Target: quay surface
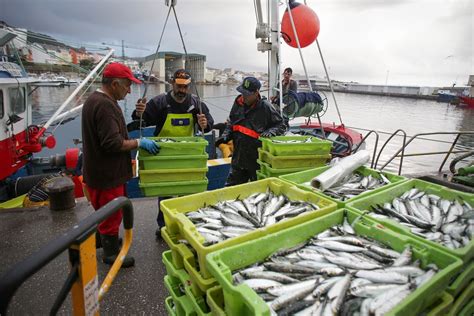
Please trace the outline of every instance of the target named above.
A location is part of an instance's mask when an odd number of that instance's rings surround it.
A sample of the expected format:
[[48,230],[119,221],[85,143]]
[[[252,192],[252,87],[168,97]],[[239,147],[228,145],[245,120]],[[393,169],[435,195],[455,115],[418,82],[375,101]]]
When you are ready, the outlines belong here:
[[[166,315],[164,301],[168,294],[163,282],[166,271],[161,259],[161,253],[169,248],[162,240],[155,241],[157,205],[156,198],[143,198],[133,199],[134,215],[133,240],[129,254],[135,257],[135,267],[120,270],[115,279],[110,289],[100,304],[100,313],[106,315],[143,314]],[[4,273],[17,263],[21,261],[92,213],[94,209],[84,200],[80,200],[74,209],[60,212],[53,212],[47,207],[4,210],[0,210],[0,275]],[[25,282],[17,291],[10,303],[8,311],[10,315],[49,314],[50,308],[65,281],[69,271],[67,252],[64,252]],[[97,250],[99,285],[103,280],[110,267],[101,262],[102,249]],[[59,312],[61,314],[72,314],[71,296],[69,294]]]

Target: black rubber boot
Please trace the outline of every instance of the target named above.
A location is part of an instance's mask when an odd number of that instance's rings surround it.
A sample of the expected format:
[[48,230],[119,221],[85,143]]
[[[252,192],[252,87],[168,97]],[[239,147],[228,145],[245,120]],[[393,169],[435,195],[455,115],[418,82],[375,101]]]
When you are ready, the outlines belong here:
[[[103,247],[103,256],[102,261],[108,265],[112,265],[117,257],[120,250],[119,239],[117,235],[100,235],[102,247]],[[122,263],[122,267],[125,268],[134,266],[134,262],[135,262],[133,257],[127,256]]]
[[[102,248],[102,244],[100,234],[97,230],[96,232],[96,249]],[[123,238],[119,237],[119,246],[121,250],[122,244],[122,239]]]

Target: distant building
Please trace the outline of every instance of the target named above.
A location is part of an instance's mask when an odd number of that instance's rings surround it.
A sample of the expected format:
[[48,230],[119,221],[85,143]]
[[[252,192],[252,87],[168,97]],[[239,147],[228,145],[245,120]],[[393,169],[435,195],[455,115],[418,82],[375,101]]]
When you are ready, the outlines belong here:
[[142,70],[146,71],[150,71],[154,59],[152,74],[162,81],[168,81],[172,76],[175,70],[180,68],[184,68],[189,71],[192,77],[195,82],[204,82],[205,78],[206,60],[206,56],[198,54],[188,54],[188,58],[186,61],[186,55],[181,53],[173,52],[167,51],[169,52],[159,52],[155,59],[155,53],[144,58]]
[[211,70],[207,68],[205,70],[205,78],[204,78],[206,82],[213,82],[215,79],[215,71],[213,70]]

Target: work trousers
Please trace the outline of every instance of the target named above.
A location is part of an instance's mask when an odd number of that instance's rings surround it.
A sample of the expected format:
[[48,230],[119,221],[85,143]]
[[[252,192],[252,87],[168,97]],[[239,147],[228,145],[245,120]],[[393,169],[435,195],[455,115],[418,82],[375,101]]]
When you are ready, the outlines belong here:
[[231,186],[246,183],[250,181],[254,181],[257,179],[256,174],[256,170],[244,169],[236,167],[232,167],[232,169],[229,175],[225,186]]
[[[125,184],[113,188],[107,189],[97,189],[86,186],[88,192],[90,196],[90,200],[92,205],[95,210],[97,210],[109,202],[118,197],[122,196],[126,196],[126,191]],[[122,219],[122,209],[120,209],[111,215],[106,219],[99,224],[98,229],[99,233],[103,235],[119,235],[119,229]]]

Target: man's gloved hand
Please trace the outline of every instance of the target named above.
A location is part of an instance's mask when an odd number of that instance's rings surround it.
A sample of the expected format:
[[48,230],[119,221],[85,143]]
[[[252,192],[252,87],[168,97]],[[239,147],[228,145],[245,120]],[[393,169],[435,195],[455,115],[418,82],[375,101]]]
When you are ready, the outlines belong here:
[[218,138],[215,142],[215,146],[217,147],[222,144],[227,143],[231,140],[227,137],[222,137]]
[[141,139],[139,139],[139,147],[145,150],[154,155],[158,154],[160,150],[160,145],[154,141],[149,139],[143,138]]
[[271,131],[265,131],[261,133],[260,136],[262,137],[266,137],[266,138],[275,136],[275,133]]

